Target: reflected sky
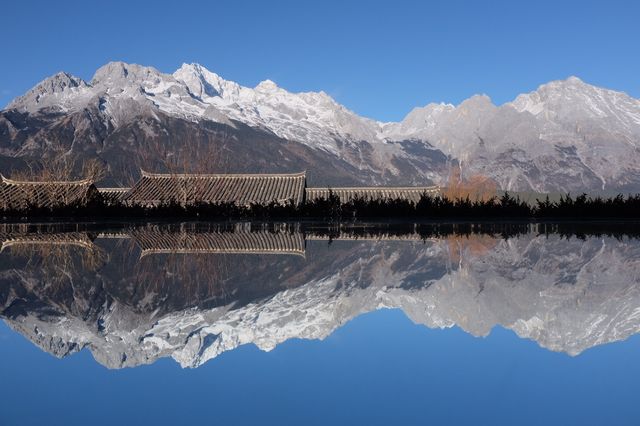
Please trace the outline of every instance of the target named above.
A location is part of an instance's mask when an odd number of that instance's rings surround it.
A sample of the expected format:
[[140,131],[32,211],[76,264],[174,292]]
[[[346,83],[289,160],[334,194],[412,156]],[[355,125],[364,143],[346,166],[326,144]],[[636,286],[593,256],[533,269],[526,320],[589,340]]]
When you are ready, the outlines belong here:
[[582,239],[528,232],[505,236],[488,233],[421,235],[379,233],[357,238],[343,231],[330,235],[305,229],[250,229],[148,227],[120,230],[12,230],[3,234],[4,245],[0,257],[0,306],[4,323],[0,325],[1,424],[66,424],[217,423],[240,424],[637,424],[640,419],[637,403],[640,344],[640,240],[622,235],[589,235]]
[[413,324],[398,310],[381,310],[355,318],[323,341],[290,340],[267,353],[247,344],[196,369],[182,369],[174,362],[165,358],[149,366],[120,370],[108,370],[96,363],[87,351],[59,360],[41,351],[5,327],[1,328],[0,372],[2,376],[0,424],[83,424],[155,424],[454,424],[636,424],[640,416],[637,405],[640,339],[636,336],[624,342],[594,348],[576,357],[548,351],[501,328],[496,329],[486,338],[476,338],[458,329],[434,330]]

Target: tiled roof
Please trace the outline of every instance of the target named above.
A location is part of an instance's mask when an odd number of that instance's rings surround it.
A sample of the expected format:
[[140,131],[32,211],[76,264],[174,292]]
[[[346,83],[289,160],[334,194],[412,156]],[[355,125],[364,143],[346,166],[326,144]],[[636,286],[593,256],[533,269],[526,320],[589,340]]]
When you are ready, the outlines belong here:
[[171,232],[159,229],[147,229],[132,230],[130,235],[142,249],[142,256],[150,254],[177,253],[184,254],[213,253],[242,254],[286,254],[305,255],[305,241],[302,233],[260,231],[224,232],[213,231],[201,232]]
[[124,197],[124,201],[131,204],[152,205],[173,201],[183,204],[192,204],[197,202],[216,203],[234,202],[239,205],[260,204],[266,204],[274,201],[283,203],[291,200],[297,204],[303,202],[306,173],[286,174],[155,174],[143,172],[141,180],[132,187],[128,194]]
[[131,188],[122,187],[118,188],[97,188],[98,192],[104,201],[108,204],[113,204],[123,200],[123,198],[127,195]]
[[355,198],[370,199],[402,199],[417,203],[423,194],[436,195],[440,193],[440,187],[436,186],[431,186],[427,187],[348,187],[326,188],[306,188],[306,197],[307,201],[311,201],[322,198],[328,199],[330,192],[338,196],[342,202],[348,202]]
[[94,183],[89,179],[73,181],[51,181],[47,182],[25,181],[12,180],[1,176],[2,181],[0,184],[0,207],[6,209],[14,208],[19,209],[26,208],[30,206],[41,207],[52,207],[77,203],[83,204],[87,201]]

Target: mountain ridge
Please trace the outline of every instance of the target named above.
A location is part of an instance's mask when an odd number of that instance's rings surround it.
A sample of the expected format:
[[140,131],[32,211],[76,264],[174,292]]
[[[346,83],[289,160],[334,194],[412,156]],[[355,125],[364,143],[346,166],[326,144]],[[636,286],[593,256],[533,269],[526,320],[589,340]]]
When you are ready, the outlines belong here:
[[39,83],[24,95],[14,99],[2,113],[6,118],[11,111],[37,117],[47,114],[74,115],[97,107],[100,121],[113,132],[145,116],[161,122],[160,113],[186,122],[188,126],[197,127],[206,121],[228,126],[233,133],[240,123],[252,129],[307,148],[348,164],[357,171],[352,178],[370,184],[409,183],[413,182],[445,184],[451,167],[459,167],[465,175],[480,174],[493,178],[501,189],[546,192],[640,191],[640,101],[622,92],[599,88],[586,83],[574,76],[540,85],[535,91],[519,95],[512,101],[496,106],[487,95],[475,95],[457,105],[432,103],[412,109],[401,122],[382,122],[360,116],[337,102],[324,92],[288,92],[270,80],[264,80],[251,89],[226,79],[198,64],[184,64],[172,74],[165,74],[154,68],[121,62],[110,62],[97,70],[90,83],[66,73],[59,73]]
[[[151,66],[147,66],[119,61],[112,61],[97,69],[92,78],[88,81],[64,71],[60,71],[38,82],[26,93],[11,100],[2,110],[20,109],[23,98],[36,88],[48,85],[63,78],[74,83],[72,87],[83,86],[92,86],[109,77],[113,70],[120,70],[121,76],[127,78],[131,69],[138,70],[144,70],[157,75],[172,76],[177,80],[188,84],[187,81],[189,74],[197,75],[203,83],[210,85],[215,91],[214,93],[206,93],[210,96],[220,96],[227,91],[238,92],[242,89],[252,89],[257,91],[270,92],[280,90],[293,95],[316,95],[328,98],[334,103],[339,105],[337,101],[322,90],[316,91],[289,92],[270,79],[261,80],[255,87],[243,86],[230,80],[226,80],[218,74],[209,70],[199,63],[184,63],[173,73],[164,73]],[[475,98],[485,98],[497,107],[506,106],[512,106],[521,111],[528,109],[521,106],[525,99],[541,91],[548,91],[549,88],[556,87],[580,85],[586,87],[602,90],[623,97],[636,99],[623,91],[602,88],[586,82],[576,75],[571,75],[564,79],[559,79],[539,84],[535,90],[516,95],[511,101],[507,101],[501,104],[494,104],[490,96],[484,93],[479,93],[463,100],[457,104],[446,102],[430,102],[424,105],[414,107],[399,121],[385,121],[359,115],[353,111],[345,107],[350,112],[364,119],[378,124],[383,127],[403,122],[418,110],[423,110],[435,107],[454,109]],[[211,80],[216,81],[218,88],[211,85]],[[200,93],[194,90],[193,94],[200,98]],[[529,110],[534,115],[538,114]]]

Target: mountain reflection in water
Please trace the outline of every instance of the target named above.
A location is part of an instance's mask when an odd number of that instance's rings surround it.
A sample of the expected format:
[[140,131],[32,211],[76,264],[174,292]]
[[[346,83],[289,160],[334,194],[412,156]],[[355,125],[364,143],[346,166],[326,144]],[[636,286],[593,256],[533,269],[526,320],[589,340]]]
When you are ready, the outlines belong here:
[[385,307],[400,309],[413,321],[431,328],[459,327],[476,336],[486,336],[496,324],[512,330],[520,337],[535,340],[541,347],[574,355],[594,346],[625,339],[640,330],[640,239],[624,227],[600,229],[561,225],[431,225],[396,227],[330,227],[294,224],[220,224],[185,224],[96,227],[88,225],[3,225],[0,229],[0,314],[7,324],[44,350],[60,358],[88,347],[98,362],[112,369],[151,363],[162,357],[171,357],[184,367],[196,367],[224,352],[250,342],[266,351],[291,338],[323,339],[346,322],[362,314]]

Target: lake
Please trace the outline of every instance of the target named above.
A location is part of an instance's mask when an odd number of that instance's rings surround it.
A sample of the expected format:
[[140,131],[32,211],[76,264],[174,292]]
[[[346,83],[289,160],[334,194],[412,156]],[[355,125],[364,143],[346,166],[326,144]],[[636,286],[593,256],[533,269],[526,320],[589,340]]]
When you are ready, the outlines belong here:
[[195,223],[81,224],[0,224],[0,402],[0,425],[214,424],[335,425],[419,424],[564,425],[640,424],[640,361],[640,226],[632,224],[415,224]]

